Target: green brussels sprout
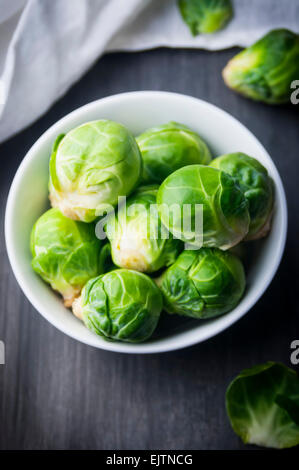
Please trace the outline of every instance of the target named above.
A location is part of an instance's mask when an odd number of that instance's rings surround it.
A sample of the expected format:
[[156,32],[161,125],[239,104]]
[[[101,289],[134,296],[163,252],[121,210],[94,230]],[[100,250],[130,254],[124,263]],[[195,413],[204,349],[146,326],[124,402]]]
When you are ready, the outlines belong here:
[[73,305],[73,311],[76,316],[82,319],[88,329],[107,339],[129,342],[143,342],[151,336],[157,325],[163,305],[161,292],[152,280],[145,274],[130,270],[122,269],[118,269],[97,277],[87,282],[80,297],[76,299]]
[[268,173],[264,166],[255,159],[243,153],[238,152],[224,155],[217,158],[211,162],[210,166],[224,171],[232,176],[239,184],[248,202],[249,213],[250,217],[250,222],[248,234],[246,235],[245,240],[257,239],[266,235],[269,231],[273,207],[273,184],[271,179],[268,175]]
[[267,363],[244,370],[231,382],[226,393],[226,408],[232,426],[237,435],[246,443],[279,449],[292,447],[299,444],[299,377],[295,371],[279,363],[267,362]]
[[58,207],[64,215],[72,219],[87,222],[91,222],[104,213],[111,210],[118,201],[118,197],[128,195],[133,191],[139,182],[142,169],[142,162],[137,143],[129,131],[123,125],[107,120],[100,120],[83,124],[70,131],[64,136],[59,136],[54,145],[50,161],[50,200],[53,207]]
[[184,125],[174,122],[169,123],[149,129],[136,138],[143,160],[143,168],[142,181],[146,183],[161,183],[165,178],[176,170],[184,166],[192,164],[208,164],[211,159],[211,154],[205,142],[201,139],[199,135]]
[[[217,247],[226,250],[240,242],[248,232],[249,222],[248,204],[244,195],[238,185],[231,176],[223,171],[203,165],[190,165],[176,171],[165,179],[158,191],[157,200],[159,213],[163,224],[176,237],[194,246]],[[202,228],[198,223],[202,213]]]
[[230,60],[223,71],[223,77],[227,86],[247,97],[257,101],[261,101],[270,104],[278,104],[290,101],[291,89],[291,83],[299,77],[299,36],[290,31],[282,29],[272,31],[265,36],[250,47],[245,49]]
[[113,262],[120,267],[150,273],[156,271],[165,266],[168,266],[174,262],[182,248],[182,242],[173,238],[161,223],[159,217],[156,202],[156,197],[158,190],[158,186],[151,185],[141,187],[128,199],[126,204],[120,207],[116,216],[109,216],[105,229],[111,244],[111,251]]
[[192,35],[195,36],[202,33],[212,33],[224,28],[231,19],[233,15],[233,10],[231,0],[178,0],[179,9],[184,20],[188,25]]
[[229,252],[224,252],[216,248],[203,248],[199,250],[186,250],[178,257],[177,261],[164,272],[158,282],[158,284],[163,294],[165,310],[169,313],[174,313],[195,318],[204,319],[213,317],[228,312],[236,306],[242,297],[245,287],[245,276],[243,266],[240,260],[234,255]]
[[43,214],[37,221],[32,229],[30,242],[32,255],[32,266],[35,272],[41,276],[43,280],[50,284],[53,289],[57,291],[63,296],[65,305],[68,307],[72,305],[74,298],[80,294],[82,288],[87,281],[99,274],[98,260],[101,246],[101,242],[95,237],[95,228],[93,224],[87,224],[80,222],[74,221],[66,217],[56,208],[52,208]]

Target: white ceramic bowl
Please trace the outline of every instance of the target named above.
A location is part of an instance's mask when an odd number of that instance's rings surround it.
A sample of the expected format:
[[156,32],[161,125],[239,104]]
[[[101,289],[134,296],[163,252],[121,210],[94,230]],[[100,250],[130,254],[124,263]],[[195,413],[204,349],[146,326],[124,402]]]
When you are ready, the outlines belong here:
[[[287,210],[284,190],[280,177],[272,160],[264,148],[251,132],[238,121],[227,113],[208,103],[192,97],[166,92],[145,91],[121,94],[95,101],[76,110],[60,120],[42,135],[25,156],[16,174],[11,187],[7,203],[5,223],[5,231],[7,250],[11,265],[16,278],[25,295],[36,309],[51,323],[66,334],[82,342],[95,347],[113,351],[132,353],[153,353],[174,350],[204,341],[227,328],[247,313],[262,295],[270,283],[279,265],[284,248],[287,228]],[[263,245],[249,271],[246,292],[242,300],[234,310],[224,316],[205,322],[192,323],[192,326],[174,332],[168,336],[139,344],[108,342],[91,332],[65,308],[59,298],[32,270],[29,246],[30,232],[33,224],[48,206],[48,164],[52,145],[56,137],[85,122],[103,118],[118,121],[126,126],[136,135],[150,127],[173,120],[184,123],[199,133],[209,144],[215,156],[229,152],[242,151],[257,158],[268,170],[275,183],[276,198],[272,230],[269,236],[264,240]]]

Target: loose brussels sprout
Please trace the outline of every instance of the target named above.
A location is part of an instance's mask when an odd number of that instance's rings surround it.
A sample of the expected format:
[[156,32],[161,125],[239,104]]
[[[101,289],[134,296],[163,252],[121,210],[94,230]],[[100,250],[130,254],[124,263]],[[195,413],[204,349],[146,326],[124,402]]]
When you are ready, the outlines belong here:
[[100,120],[86,123],[70,131],[64,136],[59,136],[54,146],[50,162],[50,180],[49,187],[52,206],[59,208],[63,214],[72,219],[87,222],[93,221],[98,216],[111,209],[117,202],[119,196],[129,195],[137,185],[141,176],[142,164],[141,156],[135,139],[125,127],[118,123],[106,120]]
[[119,210],[116,216],[111,216],[108,220],[106,227],[106,232],[111,244],[111,250],[113,262],[120,267],[150,273],[156,271],[165,266],[168,266],[174,262],[182,248],[182,242],[174,239],[160,222],[156,205],[156,198],[158,187],[153,185],[140,187],[127,201],[127,204],[122,206]]
[[146,183],[160,183],[169,175],[176,170],[184,166],[197,163],[202,164],[208,164],[211,159],[211,155],[207,146],[200,136],[186,126],[175,122],[169,122],[169,123],[149,129],[137,137],[137,142],[141,151],[143,162],[143,169],[142,180]]
[[267,362],[267,363],[244,370],[235,378],[229,386],[226,393],[226,408],[232,426],[236,434],[240,436],[243,442],[262,446],[282,449],[291,447],[299,444],[299,378],[296,372],[279,363]]
[[175,313],[186,316],[203,319],[213,317],[227,312],[235,307],[242,297],[245,287],[245,276],[243,266],[240,260],[235,256],[228,252],[224,252],[216,248],[203,248],[199,250],[185,251],[178,257],[177,261],[164,272],[158,282],[158,284],[163,294],[165,310],[169,313]]
[[264,166],[255,159],[243,153],[232,153],[221,156],[215,159],[211,162],[210,166],[224,171],[229,174],[237,180],[248,202],[250,220],[249,231],[244,240],[257,239],[266,235],[269,231],[273,205],[273,184]]
[[223,28],[231,19],[233,15],[233,10],[231,0],[178,0],[179,7],[182,17],[189,27],[192,35],[195,36],[201,33],[213,33]]
[[82,288],[87,281],[93,277],[99,274],[98,259],[101,246],[101,242],[96,238],[94,225],[74,221],[64,216],[57,208],[53,208],[44,213],[37,221],[32,229],[31,238],[32,266],[35,272],[39,274],[53,289],[59,292],[63,296],[65,305],[70,307],[75,297],[79,295]]
[[282,29],[272,31],[265,36],[250,47],[242,51],[229,61],[223,71],[223,77],[225,82],[229,87],[247,97],[257,101],[261,101],[270,104],[278,104],[290,101],[291,89],[291,83],[299,77],[299,36],[290,31]]
[[143,342],[151,336],[157,325],[162,308],[162,295],[155,283],[146,275],[135,271],[123,269],[118,269],[90,280],[83,289],[80,297],[76,299],[73,305],[73,310],[75,315],[83,320],[88,329],[107,339],[129,342]]
[[[217,169],[201,165],[189,165],[178,170],[166,178],[160,187],[157,195],[158,209],[162,222],[175,237],[193,245],[209,247],[218,247],[225,250],[237,244],[244,238],[248,231],[249,223],[248,203],[238,185],[230,175]],[[202,227],[198,227],[197,218],[199,221],[202,213]],[[198,231],[202,229],[202,241]]]

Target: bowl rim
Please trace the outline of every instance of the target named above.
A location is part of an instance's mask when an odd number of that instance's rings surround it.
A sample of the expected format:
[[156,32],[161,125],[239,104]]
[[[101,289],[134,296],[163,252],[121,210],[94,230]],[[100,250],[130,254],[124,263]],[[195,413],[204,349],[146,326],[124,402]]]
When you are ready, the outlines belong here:
[[[95,100],[80,107],[65,115],[43,132],[27,152],[20,164],[13,178],[7,199],[4,225],[6,248],[10,264],[15,277],[25,296],[39,313],[54,326],[68,336],[90,346],[105,350],[133,354],[148,354],[166,352],[177,350],[195,345],[217,335],[235,323],[249,311],[261,297],[270,284],[278,269],[285,247],[287,232],[287,203],[284,188],[278,171],[274,162],[269,154],[254,134],[236,118],[226,111],[206,101],[189,95],[164,91],[144,90],[116,94]],[[250,299],[242,308],[238,309],[238,306],[229,313],[235,312],[235,316],[229,319],[225,316],[219,317],[213,331],[208,332],[201,338],[196,337],[197,326],[189,331],[175,344],[167,337],[158,342],[142,343],[137,344],[116,342],[98,342],[98,337],[94,335],[95,339],[89,341],[81,338],[79,334],[72,332],[60,322],[47,313],[47,309],[40,304],[37,297],[28,289],[16,257],[11,235],[13,231],[13,219],[14,207],[17,189],[22,179],[23,174],[28,167],[39,146],[47,139],[49,134],[56,132],[57,136],[61,132],[57,130],[68,120],[78,117],[101,104],[134,98],[146,97],[150,98],[154,95],[158,96],[186,100],[210,109],[231,120],[245,131],[268,159],[275,180],[276,194],[279,198],[282,209],[281,214],[281,224],[280,235],[276,244],[276,249],[271,266],[271,270],[268,269],[267,274]]]

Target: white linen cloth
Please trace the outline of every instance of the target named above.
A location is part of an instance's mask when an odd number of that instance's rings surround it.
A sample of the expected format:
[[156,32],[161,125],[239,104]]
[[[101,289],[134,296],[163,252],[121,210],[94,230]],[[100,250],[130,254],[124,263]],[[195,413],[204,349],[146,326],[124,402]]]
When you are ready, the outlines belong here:
[[234,18],[225,29],[212,35],[201,35],[193,38],[178,12],[176,0],[0,0],[0,142],[11,136],[31,123],[41,115],[77,81],[104,51],[148,49],[161,46],[203,48],[213,50],[226,48],[237,45],[247,46],[273,28],[286,27],[299,33],[299,0],[234,0]]

